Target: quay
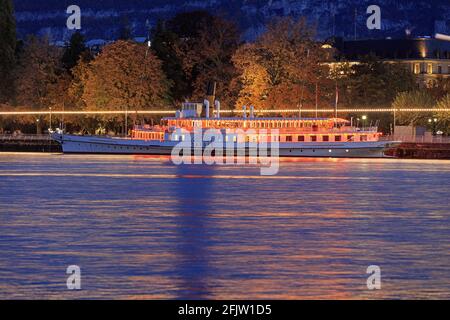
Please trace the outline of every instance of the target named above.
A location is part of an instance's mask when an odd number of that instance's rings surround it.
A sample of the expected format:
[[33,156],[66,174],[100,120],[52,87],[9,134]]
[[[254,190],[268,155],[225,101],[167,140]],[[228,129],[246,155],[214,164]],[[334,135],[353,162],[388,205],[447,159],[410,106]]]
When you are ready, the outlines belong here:
[[388,155],[403,159],[450,159],[450,143],[426,142],[427,143],[410,142],[406,142],[401,144],[394,149],[389,151]]
[[60,144],[53,140],[51,138],[49,135],[0,135],[0,152],[45,152],[49,153],[58,152],[62,152]]

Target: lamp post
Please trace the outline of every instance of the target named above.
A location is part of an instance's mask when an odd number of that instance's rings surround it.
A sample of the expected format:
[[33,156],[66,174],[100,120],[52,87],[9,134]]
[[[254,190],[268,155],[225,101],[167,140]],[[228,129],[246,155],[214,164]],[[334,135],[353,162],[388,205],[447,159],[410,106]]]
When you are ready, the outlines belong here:
[[53,108],[49,107],[50,115],[49,115],[50,117],[49,122],[49,126],[51,132],[52,126],[52,109]]
[[40,118],[36,119],[36,133],[37,135],[40,134],[40,119],[38,119]]
[[432,135],[435,136],[436,136],[437,129],[437,125],[438,119],[436,118],[429,118],[428,121],[431,126],[432,124],[432,128],[433,132]]

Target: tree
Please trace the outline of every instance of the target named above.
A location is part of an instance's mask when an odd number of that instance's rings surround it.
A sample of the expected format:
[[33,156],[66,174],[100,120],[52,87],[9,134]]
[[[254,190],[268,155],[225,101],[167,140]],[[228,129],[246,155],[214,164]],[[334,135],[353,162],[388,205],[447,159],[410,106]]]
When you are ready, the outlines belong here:
[[169,27],[179,38],[172,46],[181,64],[182,69],[184,73],[184,77],[191,86],[190,98],[200,100],[205,97],[206,87],[208,82],[217,82],[217,95],[224,106],[230,105],[234,95],[230,92],[230,84],[235,75],[236,71],[231,61],[232,56],[238,47],[239,41],[239,35],[237,27],[232,23],[221,18],[214,16],[202,11],[186,13],[178,15],[167,23]]
[[77,75],[81,81],[82,99],[85,104],[85,108],[92,110],[122,110],[126,108],[131,109],[141,110],[164,107],[169,101],[168,91],[170,84],[161,69],[161,61],[150,51],[148,51],[146,46],[132,42],[120,40],[104,47],[102,53],[93,60],[87,67],[84,64],[82,74]]
[[450,94],[450,78],[441,76],[438,76],[431,87],[427,89],[429,89],[431,94],[438,100],[442,99],[444,97],[449,94]]
[[77,64],[82,54],[86,60],[89,55],[89,52],[85,45],[84,36],[78,31],[72,35],[69,43],[65,49],[62,59],[63,64],[66,69],[70,70],[77,65]]
[[291,18],[283,18],[273,22],[268,26],[267,31],[258,38],[255,43],[243,45],[233,57],[233,61],[239,72],[238,80],[240,84],[239,97],[236,107],[240,108],[242,104],[253,104],[256,108],[277,109],[295,108],[305,104],[312,104],[316,96],[316,88],[321,87],[330,81],[327,78],[329,71],[326,65],[321,62],[325,62],[326,52],[314,39],[314,30],[307,23],[304,18],[296,21]]
[[395,64],[383,62],[374,56],[367,56],[362,58],[360,63],[352,65],[346,79],[344,81],[346,87],[342,96],[343,100],[350,106],[372,106],[377,107],[390,105],[396,97],[398,93],[410,91],[417,88],[415,76],[404,66],[400,64]]
[[13,82],[13,70],[15,66],[16,33],[15,19],[14,16],[13,4],[12,0],[0,0],[0,76],[0,103],[8,100],[12,97],[14,89]]
[[[422,90],[420,91],[402,92],[397,95],[393,103],[392,102],[392,107],[396,109],[410,109],[433,108],[436,100],[426,91]],[[397,124],[404,125],[426,125],[427,121],[432,115],[432,113],[420,112],[397,112]]]
[[173,31],[168,28],[166,21],[159,21],[152,32],[152,49],[156,55],[162,62],[162,68],[167,78],[173,82],[173,86],[171,88],[171,95],[174,100],[178,102],[181,102],[188,98],[192,95],[192,89],[186,75],[183,70],[181,61],[174,49],[176,43],[181,41],[180,37]]
[[130,24],[128,16],[124,15],[126,16],[122,16],[120,20],[119,35],[118,39],[121,40],[131,40],[132,38],[132,28]]
[[[55,104],[55,89],[58,85],[59,78],[64,75],[64,70],[62,66],[61,59],[62,54],[61,50],[49,44],[48,39],[31,36],[27,40],[23,49],[19,57],[19,62],[16,73],[17,93],[17,102],[29,108],[37,110],[45,110]],[[37,122],[42,123],[41,119]]]
[[[443,131],[445,135],[450,135],[450,112],[448,111],[435,111],[434,115],[438,120],[439,130]],[[445,96],[439,101],[438,102],[436,106],[436,109],[450,109],[450,93]]]

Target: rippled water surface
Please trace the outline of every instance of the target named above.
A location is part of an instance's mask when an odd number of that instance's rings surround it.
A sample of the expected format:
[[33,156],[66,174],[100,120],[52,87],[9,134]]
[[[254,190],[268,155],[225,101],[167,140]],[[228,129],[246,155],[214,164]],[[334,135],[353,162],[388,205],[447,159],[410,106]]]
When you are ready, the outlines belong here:
[[[54,298],[194,299],[249,298],[304,299],[323,298],[352,299],[393,298],[450,298],[450,162],[444,161],[302,159],[282,161],[279,175],[261,178],[259,168],[252,166],[175,166],[165,157],[44,155],[34,154],[0,154],[0,298]],[[66,285],[66,268],[70,265],[79,265],[82,273],[82,291],[68,291]],[[366,284],[366,267],[374,264],[381,267],[382,290],[368,291]]]

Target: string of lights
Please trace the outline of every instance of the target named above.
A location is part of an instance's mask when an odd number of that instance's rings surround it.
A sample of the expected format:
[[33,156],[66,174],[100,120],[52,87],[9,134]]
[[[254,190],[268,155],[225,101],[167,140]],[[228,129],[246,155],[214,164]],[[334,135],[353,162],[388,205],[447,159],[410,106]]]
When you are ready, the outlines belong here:
[[[59,111],[55,110],[53,111],[1,111],[0,116],[16,116],[37,115],[35,116],[44,115],[79,115],[122,115],[126,114],[130,116],[133,115],[174,115],[177,110],[130,110],[126,111],[122,110],[85,111]],[[420,112],[450,112],[450,108],[404,108],[400,109],[386,108],[377,108],[373,109],[363,108],[358,108],[354,109],[338,109],[337,113],[391,113],[396,112],[400,113],[405,112],[409,113]],[[268,110],[255,110],[255,113],[261,114],[294,113],[299,113],[300,110],[303,113],[314,113],[317,111],[320,113],[328,113],[335,112],[335,109],[330,108],[328,109],[318,109],[320,110],[312,109],[290,109]],[[236,113],[242,113],[242,110],[221,110],[221,114]]]

